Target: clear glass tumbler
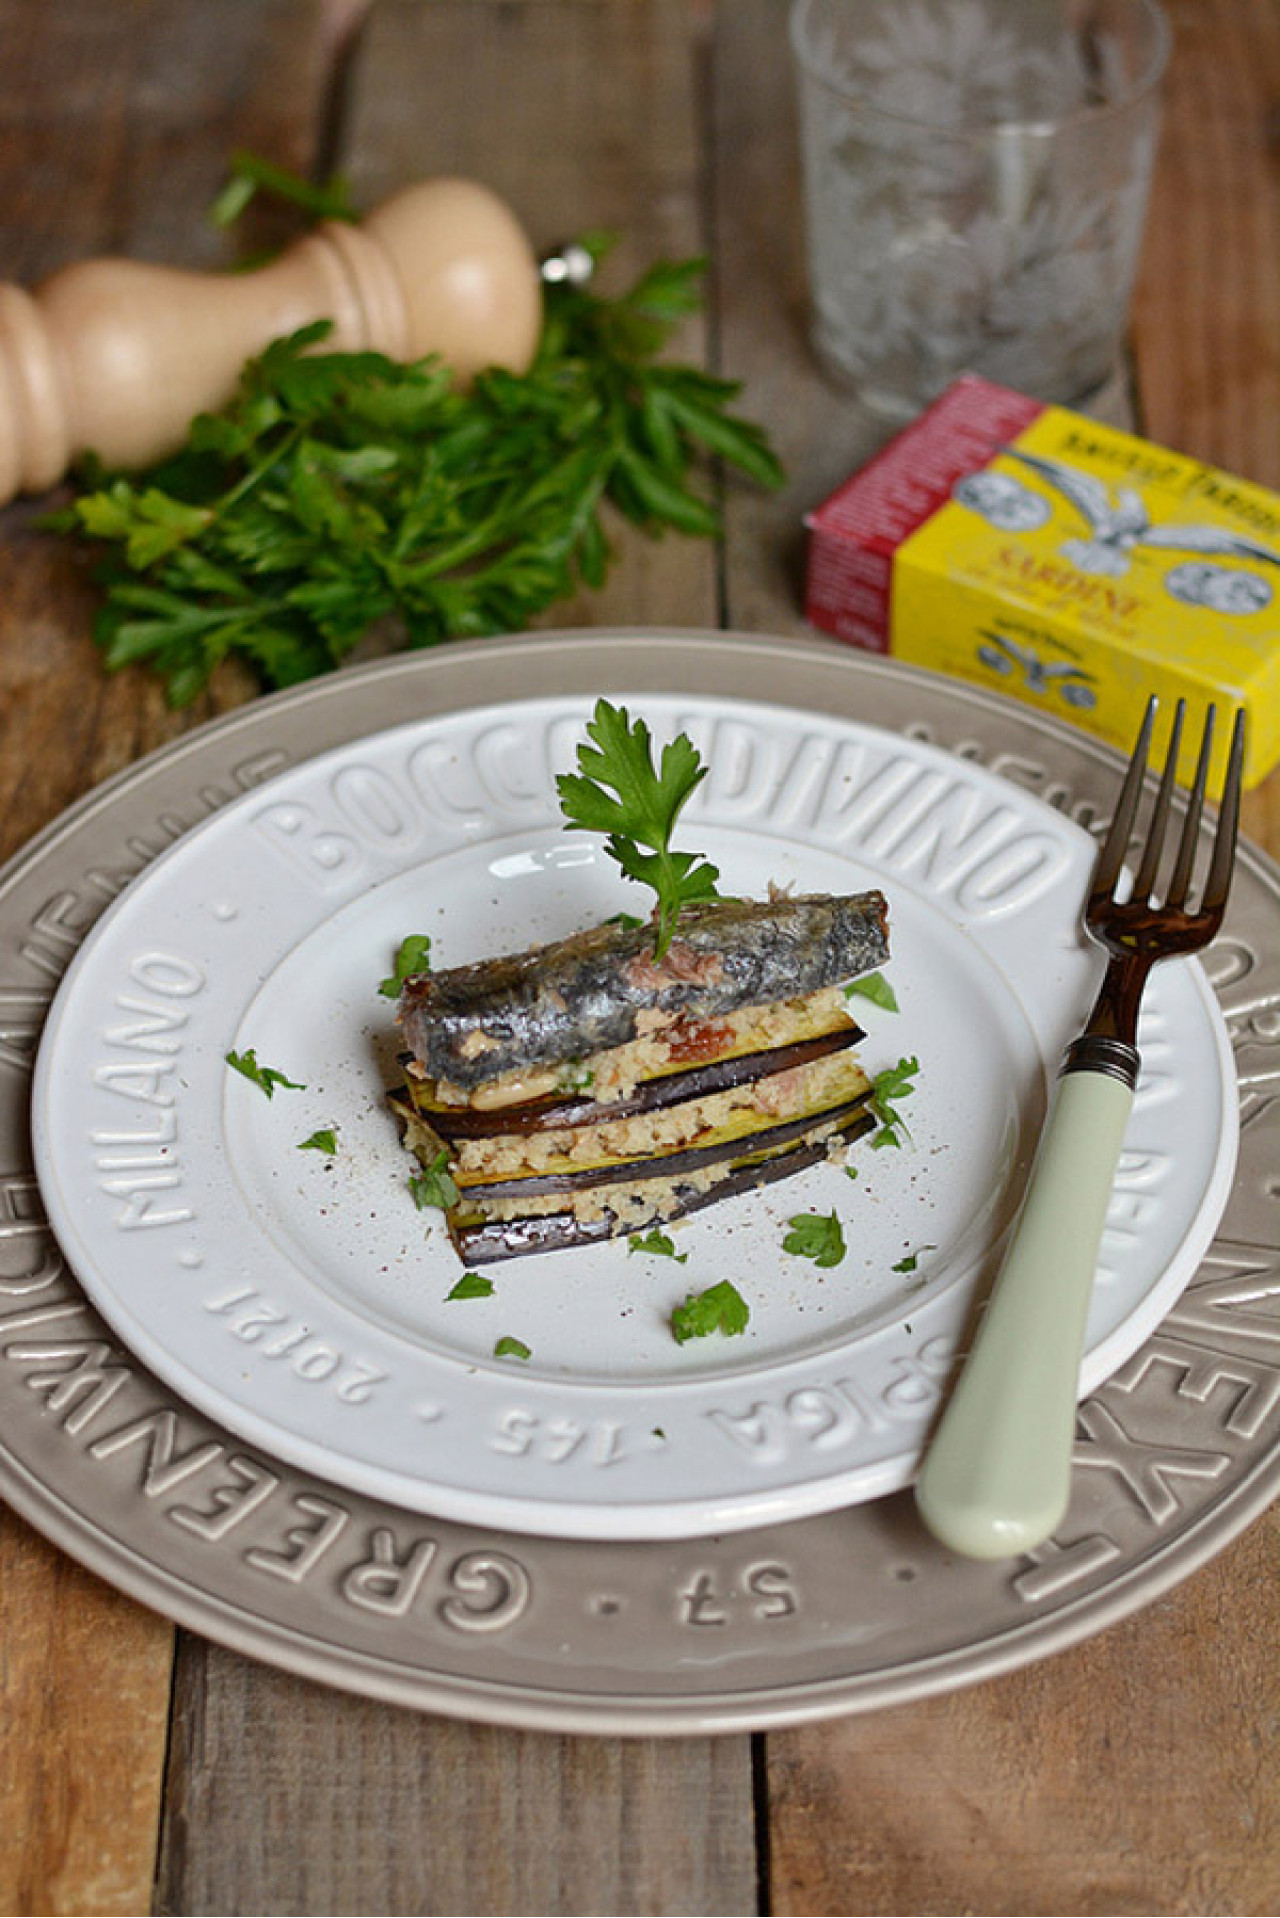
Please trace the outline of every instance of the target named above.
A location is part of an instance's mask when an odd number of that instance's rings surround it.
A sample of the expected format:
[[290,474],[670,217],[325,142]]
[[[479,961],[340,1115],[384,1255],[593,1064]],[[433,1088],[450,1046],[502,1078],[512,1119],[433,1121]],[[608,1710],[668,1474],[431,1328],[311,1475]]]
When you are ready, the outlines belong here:
[[959,373],[970,370],[1033,396],[1070,405],[1083,405],[1113,374],[1124,335],[1158,134],[1160,83],[1168,56],[1169,28],[1156,0],[794,0],[790,26],[797,65],[815,346],[825,364],[854,385],[864,406],[897,419],[913,415]]

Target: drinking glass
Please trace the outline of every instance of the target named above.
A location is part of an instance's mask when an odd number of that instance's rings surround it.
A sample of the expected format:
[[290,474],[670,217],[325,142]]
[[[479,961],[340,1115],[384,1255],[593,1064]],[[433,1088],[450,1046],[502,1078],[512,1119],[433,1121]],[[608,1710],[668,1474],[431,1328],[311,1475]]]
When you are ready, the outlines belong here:
[[1114,373],[1125,331],[1158,133],[1159,93],[1171,36],[1157,0],[794,0],[790,26],[798,78],[814,340],[818,353],[872,411],[902,419],[918,411],[960,372],[971,371],[1044,400],[1082,406]]

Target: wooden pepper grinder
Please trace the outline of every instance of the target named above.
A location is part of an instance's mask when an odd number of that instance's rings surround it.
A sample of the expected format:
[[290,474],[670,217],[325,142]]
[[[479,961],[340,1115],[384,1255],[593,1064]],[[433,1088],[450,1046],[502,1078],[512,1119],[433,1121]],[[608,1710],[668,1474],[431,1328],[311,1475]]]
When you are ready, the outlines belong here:
[[487,364],[523,370],[535,352],[542,318],[540,269],[525,234],[506,205],[478,183],[445,177],[409,187],[359,224],[326,222],[268,265],[249,274],[199,274],[116,258],[77,263],[57,272],[32,292],[0,284],[0,501],[53,486],[78,454],[92,449],[108,467],[142,466],[180,447],[195,413],[219,407],[233,392],[243,363],[273,340],[323,316],[335,322],[328,344],[335,350],[377,350],[401,361],[438,353],[464,381]]

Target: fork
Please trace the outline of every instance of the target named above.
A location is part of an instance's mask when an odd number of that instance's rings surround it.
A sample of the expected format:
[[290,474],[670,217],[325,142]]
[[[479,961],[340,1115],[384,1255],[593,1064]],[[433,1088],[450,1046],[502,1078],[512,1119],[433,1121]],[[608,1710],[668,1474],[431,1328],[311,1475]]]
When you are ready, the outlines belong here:
[[1210,865],[1196,911],[1187,906],[1212,749],[1214,707],[1207,711],[1194,781],[1167,892],[1156,904],[1155,891],[1178,766],[1185,702],[1179,699],[1138,874],[1126,899],[1118,896],[1122,867],[1141,799],[1157,702],[1150,699],[1084,910],[1084,929],[1110,956],[1101,989],[1083,1033],[1066,1048],[1059,1084],[1010,1245],[968,1355],[926,1454],[916,1485],[916,1504],[931,1533],[969,1558],[995,1559],[1031,1550],[1050,1536],[1067,1509],[1081,1356],[1090,1297],[1111,1188],[1139,1076],[1136,1030],[1140,999],[1151,967],[1162,958],[1202,950],[1222,924],[1235,854],[1244,748],[1243,711],[1237,711]]

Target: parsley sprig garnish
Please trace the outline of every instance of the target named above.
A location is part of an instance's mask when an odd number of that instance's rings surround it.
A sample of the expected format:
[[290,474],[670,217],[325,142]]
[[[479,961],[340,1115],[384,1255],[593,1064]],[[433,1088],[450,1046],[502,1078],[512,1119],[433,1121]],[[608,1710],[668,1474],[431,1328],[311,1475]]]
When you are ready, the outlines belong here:
[[554,601],[603,582],[611,559],[604,504],[652,535],[671,529],[711,537],[719,531],[720,515],[694,470],[722,460],[766,486],[779,483],[782,472],[761,428],[729,412],[738,386],[658,356],[675,326],[698,308],[701,262],[659,263],[615,300],[567,283],[547,288],[544,330],[534,365],[523,375],[492,368],[460,391],[437,359],[402,365],[374,352],[319,352],[331,328],[322,320],[270,345],[244,368],[237,394],[221,411],[197,417],[182,451],[129,479],[86,464],[78,498],[46,523],[103,543],[105,599],[94,632],[109,670],[141,662],[162,676],[173,706],[193,701],[223,659],[239,657],[267,687],[291,685],[339,664],[374,624],[399,630],[410,647],[520,628]]
[[690,902],[715,898],[718,869],[698,854],[675,852],[669,842],[681,809],[709,771],[685,733],[663,747],[656,769],[650,732],[642,718],[632,722],[627,711],[600,698],[586,730],[593,745],[578,745],[578,773],[558,775],[556,783],[568,827],[605,833],[607,850],[628,878],[652,887],[657,895],[656,957],[661,958],[669,947],[680,908]]

